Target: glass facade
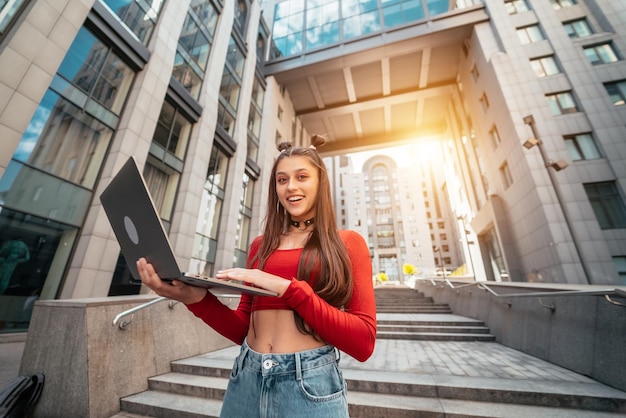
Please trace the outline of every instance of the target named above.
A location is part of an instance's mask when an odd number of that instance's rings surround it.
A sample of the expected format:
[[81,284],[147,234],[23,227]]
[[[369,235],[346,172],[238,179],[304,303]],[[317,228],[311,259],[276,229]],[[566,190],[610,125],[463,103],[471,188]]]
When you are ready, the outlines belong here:
[[55,299],[70,256],[90,205],[98,177],[135,74],[106,43],[84,27],[79,30],[47,92],[42,99],[22,137],[0,181],[0,300],[0,322],[7,331],[27,327],[35,299]]
[[272,33],[275,49],[273,58],[290,56],[375,33],[379,33],[387,29],[416,22],[454,10],[480,3],[480,0],[453,3],[447,0],[343,0],[339,1],[327,0],[288,0],[276,4]]

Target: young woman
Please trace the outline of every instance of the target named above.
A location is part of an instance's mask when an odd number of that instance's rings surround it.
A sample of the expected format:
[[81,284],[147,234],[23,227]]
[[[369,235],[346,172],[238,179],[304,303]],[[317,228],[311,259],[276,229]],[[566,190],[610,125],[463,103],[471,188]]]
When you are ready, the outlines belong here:
[[340,350],[360,361],[366,361],[373,352],[376,335],[376,317],[370,254],[363,238],[353,231],[338,230],[333,207],[326,167],[315,149],[326,142],[322,136],[313,136],[311,147],[293,147],[287,143],[281,144],[271,174],[266,220],[263,234],[255,239],[249,249],[247,268],[234,268],[218,271],[215,277],[241,281],[278,293],[277,297],[242,295],[237,309],[233,310],[223,304],[210,292],[175,281],[170,285],[161,281],[150,264],[142,258],[136,263],[143,282],[160,295],[183,302],[191,312],[225,337],[240,345],[241,349],[232,370],[220,417],[246,417],[348,417],[347,392],[345,382],[338,367]]

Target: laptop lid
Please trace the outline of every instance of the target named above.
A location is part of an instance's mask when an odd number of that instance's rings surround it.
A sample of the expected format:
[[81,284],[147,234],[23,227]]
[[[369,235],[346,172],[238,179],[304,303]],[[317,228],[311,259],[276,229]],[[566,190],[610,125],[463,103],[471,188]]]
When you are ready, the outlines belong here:
[[115,176],[100,196],[103,207],[118,241],[123,255],[135,281],[140,284],[140,278],[136,266],[136,261],[141,257],[145,257],[153,266],[163,280],[179,279],[182,274],[176,260],[168,238],[143,177],[137,165],[135,158],[131,156]]
[[233,292],[238,293],[244,292],[256,295],[269,296],[277,296],[276,292],[258,288],[235,281],[228,281],[196,274],[181,272],[176,260],[167,235],[143,177],[136,163],[135,158],[131,156],[102,193],[100,197],[103,207],[118,241],[122,252],[135,283],[140,284],[141,280],[135,262],[141,257],[145,257],[148,262],[152,264],[163,281],[179,280],[190,285],[211,289],[215,293]]

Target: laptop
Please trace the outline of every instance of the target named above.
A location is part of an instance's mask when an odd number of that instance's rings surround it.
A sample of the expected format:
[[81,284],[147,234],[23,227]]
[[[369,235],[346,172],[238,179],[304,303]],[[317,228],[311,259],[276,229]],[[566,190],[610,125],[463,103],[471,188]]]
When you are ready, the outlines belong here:
[[232,293],[240,294],[243,292],[255,295],[270,296],[277,296],[274,292],[244,284],[237,281],[228,281],[197,274],[181,271],[178,265],[169,240],[142,175],[138,168],[135,158],[131,156],[101,194],[100,199],[134,280],[140,284],[140,278],[135,261],[144,256],[148,262],[152,264],[161,279],[167,282],[178,280],[190,285],[209,289],[218,295]]

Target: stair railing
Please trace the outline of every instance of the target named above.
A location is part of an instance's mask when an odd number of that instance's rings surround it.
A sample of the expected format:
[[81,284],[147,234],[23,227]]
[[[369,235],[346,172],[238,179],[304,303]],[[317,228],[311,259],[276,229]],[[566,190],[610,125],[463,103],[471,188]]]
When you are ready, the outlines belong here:
[[[122,320],[124,318],[152,305],[156,304],[167,299],[166,297],[159,297],[150,301],[134,307],[120,313],[115,316],[112,322],[114,326],[119,323],[119,328],[123,330],[132,322],[132,315],[130,318]],[[170,300],[167,306],[171,309],[179,302]]]
[[[475,286],[486,291],[496,298],[512,298],[535,297],[539,298],[539,304],[554,312],[556,306],[544,304],[541,300],[542,297],[567,296],[603,296],[611,304],[622,307],[626,307],[626,304],[612,299],[611,296],[616,296],[620,298],[626,298],[626,291],[616,288],[609,288],[589,290],[570,290],[562,291],[540,292],[532,292],[508,294],[500,294],[495,291],[487,284],[483,282],[478,282],[466,283],[456,286],[451,281],[443,278],[444,284],[454,289],[458,289],[471,286]],[[439,287],[435,280],[431,278],[430,281],[435,287]],[[511,301],[506,302],[509,306],[513,305]]]

